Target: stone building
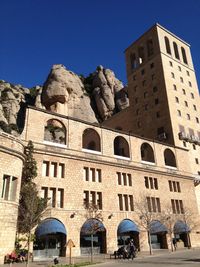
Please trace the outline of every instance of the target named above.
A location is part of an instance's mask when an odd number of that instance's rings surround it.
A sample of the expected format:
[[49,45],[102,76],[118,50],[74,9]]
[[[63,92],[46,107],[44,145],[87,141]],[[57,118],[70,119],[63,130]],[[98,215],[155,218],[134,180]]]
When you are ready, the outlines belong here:
[[[74,242],[73,255],[87,254],[91,245],[90,228],[93,223],[100,229],[94,236],[94,248],[96,253],[111,253],[132,238],[139,250],[148,250],[148,231],[142,225],[143,217],[138,203],[142,204],[153,216],[149,230],[153,248],[170,248],[170,232],[167,226],[167,220],[161,222],[160,214],[170,208],[168,222],[173,218],[173,234],[179,241],[180,246],[200,246],[200,226],[195,222],[199,220],[198,166],[197,162],[200,142],[198,138],[199,130],[198,120],[199,108],[199,96],[189,48],[187,44],[159,25],[155,25],[125,51],[126,55],[129,101],[130,105],[105,121],[101,124],[89,122],[65,115],[55,111],[29,106],[26,110],[24,129],[19,139],[2,133],[0,137],[1,141],[1,174],[2,178],[0,183],[1,193],[0,207],[3,211],[2,215],[0,237],[5,236],[6,242],[1,238],[0,260],[13,249],[14,244],[21,171],[23,162],[23,148],[31,139],[34,144],[34,157],[37,161],[38,175],[35,181],[42,197],[49,197],[48,209],[44,212],[42,223],[32,230],[36,236],[33,253],[35,258],[50,256],[64,256],[68,254],[67,243],[70,239]],[[94,217],[89,217],[84,205],[91,203],[96,204],[104,220],[98,220]],[[192,223],[183,214],[188,211],[196,216]],[[68,109],[59,102],[59,110]],[[5,222],[10,228],[9,234],[5,226]],[[181,119],[178,110],[182,113]],[[12,217],[9,210],[12,209]],[[188,107],[184,106],[187,101]]]

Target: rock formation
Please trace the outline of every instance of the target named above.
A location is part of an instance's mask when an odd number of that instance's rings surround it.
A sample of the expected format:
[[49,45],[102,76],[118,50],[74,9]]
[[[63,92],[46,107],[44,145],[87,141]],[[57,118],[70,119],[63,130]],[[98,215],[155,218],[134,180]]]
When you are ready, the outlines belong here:
[[20,85],[13,85],[4,81],[0,81],[0,129],[14,135],[19,135],[23,129],[25,118],[25,112],[27,105],[33,105],[39,108],[44,109],[64,115],[84,120],[92,123],[105,120],[117,112],[129,106],[129,101],[127,92],[127,88],[124,88],[122,83],[115,76],[114,72],[101,66],[97,67],[96,71],[85,78],[77,75],[73,72],[69,71],[62,65],[53,65],[53,66],[43,86],[36,86],[30,89],[23,87]]
[[91,107],[90,102],[90,98],[85,93],[84,86],[79,76],[68,70],[62,65],[53,65],[50,73],[45,83],[44,84],[43,89],[41,95],[41,102],[45,107],[48,110],[59,113],[65,115],[91,122],[97,122],[94,111]]
[[109,69],[105,69],[101,66],[99,66],[96,71],[91,76],[91,84],[93,95],[95,102],[96,107],[101,120],[105,120],[110,117],[115,113],[129,106],[129,101],[128,97],[127,90],[123,85],[121,81],[118,80],[115,76],[114,72]]
[[0,81],[0,128],[4,131],[10,133],[14,135],[18,135],[20,131],[23,127],[24,117],[24,108],[26,103],[31,104],[31,100],[29,103],[30,98],[27,96],[30,96],[30,90],[21,86],[22,85],[13,85],[4,81]]

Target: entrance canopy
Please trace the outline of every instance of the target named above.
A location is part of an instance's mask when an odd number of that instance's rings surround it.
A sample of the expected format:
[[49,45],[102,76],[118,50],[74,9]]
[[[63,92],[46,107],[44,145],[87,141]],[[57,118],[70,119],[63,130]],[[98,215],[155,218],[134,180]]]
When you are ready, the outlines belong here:
[[152,221],[150,225],[150,232],[151,234],[155,234],[163,232],[167,232],[167,230],[166,226],[161,223],[158,221]]
[[87,235],[94,234],[98,232],[101,232],[105,231],[105,228],[102,222],[96,219],[88,219],[83,225],[81,229],[81,234],[83,235]]
[[174,226],[174,233],[177,234],[185,233],[190,231],[190,230],[189,226],[185,223],[181,221],[177,221]]
[[118,233],[119,235],[127,232],[139,232],[139,230],[137,226],[133,221],[126,219],[124,220],[119,224],[118,229]]
[[67,234],[66,231],[65,226],[59,221],[55,219],[46,219],[38,226],[35,232],[35,233],[37,237],[49,234],[62,233],[66,235]]

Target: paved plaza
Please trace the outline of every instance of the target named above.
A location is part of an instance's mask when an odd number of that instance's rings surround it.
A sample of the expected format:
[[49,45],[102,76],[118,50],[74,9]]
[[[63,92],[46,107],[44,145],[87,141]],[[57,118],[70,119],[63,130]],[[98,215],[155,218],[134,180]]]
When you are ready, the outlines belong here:
[[[115,259],[110,259],[108,255],[94,256],[94,262],[102,262],[94,266],[105,267],[120,267],[125,266],[130,267],[128,266],[141,267],[167,267],[184,266],[182,267],[200,266],[200,249],[191,249],[189,250],[186,249],[178,251],[172,253],[166,250],[154,251],[154,254],[150,256],[149,254],[143,253],[139,254],[133,261],[131,260]],[[47,261],[43,262],[31,262],[29,267],[49,267],[53,265],[53,261]],[[89,262],[91,257],[87,256],[88,257],[81,257],[73,258],[73,263],[80,262]],[[13,266],[9,266],[9,264],[0,265],[0,267],[25,267],[25,263],[15,263],[11,265]],[[69,264],[69,258],[61,258],[60,261],[61,264]]]

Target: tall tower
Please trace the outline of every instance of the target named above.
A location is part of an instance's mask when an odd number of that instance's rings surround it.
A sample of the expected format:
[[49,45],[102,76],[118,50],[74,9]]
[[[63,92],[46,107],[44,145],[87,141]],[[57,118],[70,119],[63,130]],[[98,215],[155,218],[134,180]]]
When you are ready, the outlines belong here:
[[190,45],[158,24],[156,24],[145,33],[125,50],[128,87],[130,106],[127,110],[122,111],[106,121],[104,124],[111,127],[116,128],[120,126],[122,130],[131,132],[138,135],[164,142],[187,149],[191,152],[191,161],[192,169],[195,174],[200,174],[200,109],[200,104],[198,88],[194,69],[190,51]]

